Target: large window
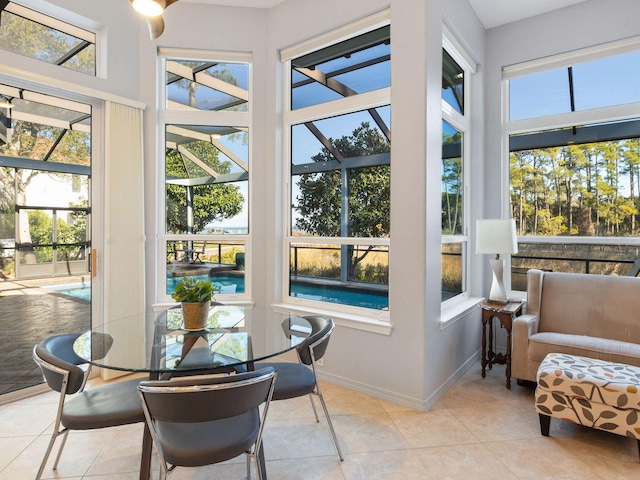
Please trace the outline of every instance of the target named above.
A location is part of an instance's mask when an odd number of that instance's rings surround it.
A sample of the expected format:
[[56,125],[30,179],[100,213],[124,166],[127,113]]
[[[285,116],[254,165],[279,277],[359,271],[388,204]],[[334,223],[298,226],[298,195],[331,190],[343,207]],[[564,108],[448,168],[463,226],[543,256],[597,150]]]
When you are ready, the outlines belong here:
[[511,215],[515,218],[520,239],[519,254],[512,258],[512,289],[525,290],[527,269],[532,268],[555,271],[626,275],[640,255],[639,233],[640,183],[640,94],[637,83],[640,72],[640,45],[626,43],[608,46],[610,53],[605,57],[604,48],[591,49],[566,58],[561,66],[548,66],[543,61],[505,69],[505,87],[509,108],[507,127],[509,136],[510,185]]
[[289,274],[285,284],[288,301],[328,307],[337,303],[344,309],[388,310],[388,275],[390,224],[390,157],[391,141],[390,118],[390,32],[387,15],[347,37],[333,38],[328,46],[314,47],[313,42],[287,50],[283,54],[290,81],[288,96],[290,108],[284,115],[289,143],[290,202],[288,238]]
[[442,301],[449,303],[467,295],[468,249],[468,224],[465,171],[469,160],[468,150],[470,125],[469,116],[469,91],[470,75],[475,72],[475,64],[468,58],[445,26],[443,39],[442,80],[442,153],[441,210],[442,214],[441,227],[441,283]]
[[163,178],[164,206],[163,262],[166,266],[166,281],[163,293],[169,296],[180,277],[189,276],[212,280],[220,295],[245,293],[245,268],[249,223],[250,91],[250,56],[243,54],[212,53],[209,59],[171,56],[171,50],[161,52],[164,64],[166,91],[163,110],[164,140],[164,174]]
[[96,34],[89,31],[51,17],[9,1],[6,6],[0,12],[0,48],[15,53],[91,75],[96,75]]

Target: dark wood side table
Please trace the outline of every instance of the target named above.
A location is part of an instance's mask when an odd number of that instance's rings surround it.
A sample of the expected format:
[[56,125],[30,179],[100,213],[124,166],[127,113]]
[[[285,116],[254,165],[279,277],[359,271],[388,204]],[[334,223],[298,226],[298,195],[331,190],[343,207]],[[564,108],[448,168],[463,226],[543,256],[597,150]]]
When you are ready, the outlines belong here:
[[[482,357],[481,361],[482,369],[482,377],[486,377],[486,365],[491,369],[494,364],[506,364],[506,387],[510,390],[511,383],[510,379],[511,375],[511,341],[512,325],[513,319],[522,313],[523,302],[513,302],[506,304],[493,303],[485,300],[481,303],[482,317]],[[506,354],[498,353],[494,352],[493,318],[498,318],[501,327],[505,329],[507,333]],[[487,346],[487,325],[489,328],[489,340]]]

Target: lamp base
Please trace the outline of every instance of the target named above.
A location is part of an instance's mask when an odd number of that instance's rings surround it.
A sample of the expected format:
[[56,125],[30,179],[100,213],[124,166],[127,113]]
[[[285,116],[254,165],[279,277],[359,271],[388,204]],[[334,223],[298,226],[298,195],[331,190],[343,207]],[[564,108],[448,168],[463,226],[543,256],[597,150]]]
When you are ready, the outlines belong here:
[[488,299],[487,298],[486,303],[498,305],[507,305],[511,303],[512,301],[512,300],[508,298],[503,301],[504,300],[496,300]]
[[498,258],[490,260],[490,264],[493,272],[493,278],[488,302],[505,305],[511,301],[507,298],[503,280],[504,276],[503,274],[504,268],[504,260]]

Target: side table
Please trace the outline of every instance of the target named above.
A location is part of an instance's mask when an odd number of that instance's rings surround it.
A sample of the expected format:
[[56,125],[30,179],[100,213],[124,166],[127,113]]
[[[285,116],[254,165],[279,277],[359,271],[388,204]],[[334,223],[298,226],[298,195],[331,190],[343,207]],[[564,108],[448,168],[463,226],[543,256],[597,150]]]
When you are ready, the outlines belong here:
[[[511,383],[510,379],[511,375],[511,343],[512,325],[513,319],[522,313],[523,302],[511,302],[507,304],[501,304],[489,302],[485,300],[481,303],[482,317],[482,357],[481,361],[482,369],[482,377],[486,377],[486,365],[491,369],[494,364],[506,364],[506,387],[510,390]],[[495,353],[494,348],[493,321],[494,317],[498,319],[500,326],[506,330],[507,335],[506,350],[506,354],[499,353]],[[487,325],[489,328],[489,340],[487,346]]]

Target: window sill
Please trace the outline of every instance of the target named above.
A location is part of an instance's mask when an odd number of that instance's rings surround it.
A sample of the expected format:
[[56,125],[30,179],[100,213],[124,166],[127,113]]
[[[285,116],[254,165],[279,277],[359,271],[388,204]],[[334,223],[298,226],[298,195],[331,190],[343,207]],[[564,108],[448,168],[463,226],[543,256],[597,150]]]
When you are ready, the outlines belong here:
[[441,310],[441,317],[439,322],[440,330],[443,330],[453,325],[475,310],[480,308],[480,302],[484,299],[481,297],[469,297]]
[[336,325],[343,327],[390,336],[393,326],[390,322],[376,319],[365,316],[346,313],[333,310],[323,309],[311,307],[295,305],[285,303],[271,304],[274,309],[295,313],[301,315],[325,315],[333,319]]

